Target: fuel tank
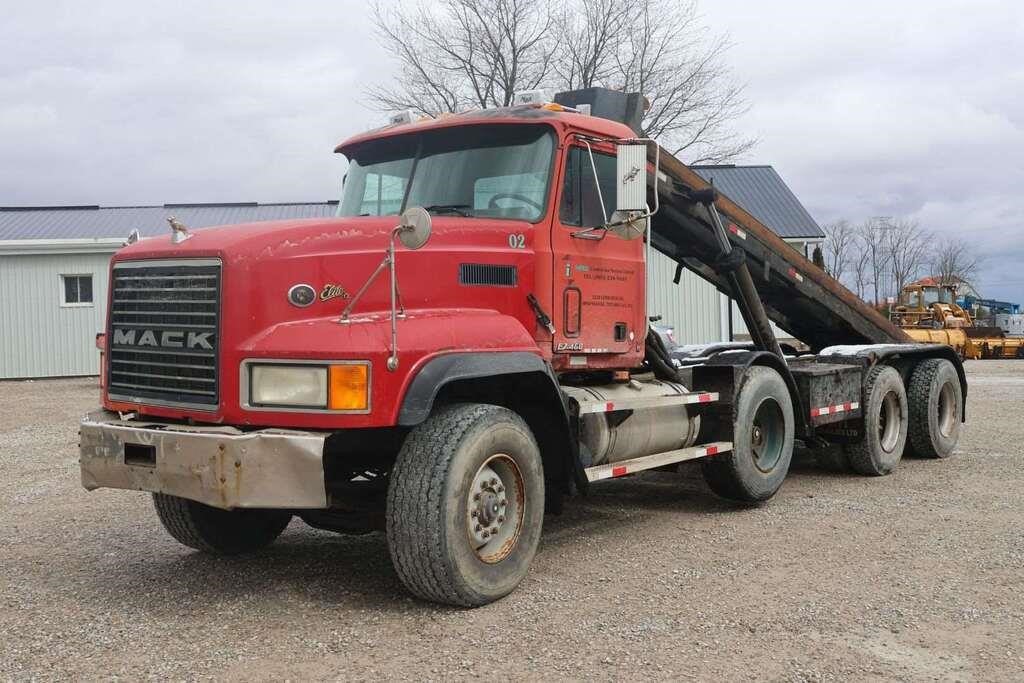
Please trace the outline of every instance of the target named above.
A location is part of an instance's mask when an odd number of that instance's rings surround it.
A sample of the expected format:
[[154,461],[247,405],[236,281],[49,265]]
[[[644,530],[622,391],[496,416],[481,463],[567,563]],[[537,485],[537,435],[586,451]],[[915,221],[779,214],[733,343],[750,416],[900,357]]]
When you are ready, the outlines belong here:
[[[639,410],[591,413],[581,415],[581,442],[586,448],[584,459],[588,454],[590,462],[584,462],[584,466],[599,465],[692,446],[700,429],[700,416],[691,416],[685,405],[667,405]],[[651,377],[642,379],[633,378],[629,382],[585,387],[562,386],[565,392],[582,406],[593,403],[613,403],[639,399],[669,398],[687,393],[687,389],[681,384],[657,380]]]

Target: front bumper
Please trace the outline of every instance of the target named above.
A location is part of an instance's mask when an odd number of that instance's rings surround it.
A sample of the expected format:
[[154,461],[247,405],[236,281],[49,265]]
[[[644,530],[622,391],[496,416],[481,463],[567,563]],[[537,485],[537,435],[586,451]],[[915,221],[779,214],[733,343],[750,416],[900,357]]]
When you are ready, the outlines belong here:
[[269,429],[245,432],[229,426],[192,426],[133,419],[124,420],[116,413],[101,410],[87,415],[80,424],[80,461],[82,484],[88,490],[104,487],[165,493],[224,509],[257,508],[323,509],[327,506],[322,450],[328,433]]

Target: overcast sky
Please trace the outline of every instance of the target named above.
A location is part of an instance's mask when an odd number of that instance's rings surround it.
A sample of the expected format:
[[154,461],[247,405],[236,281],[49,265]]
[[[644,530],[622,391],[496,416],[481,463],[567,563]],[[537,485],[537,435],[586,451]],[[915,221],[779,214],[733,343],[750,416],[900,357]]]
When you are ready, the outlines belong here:
[[[384,121],[363,103],[363,86],[389,75],[392,66],[374,41],[363,2],[72,2],[39,2],[6,6],[0,32],[0,205],[102,204],[113,205],[216,201],[320,201],[336,197],[345,162],[331,151],[339,140]],[[875,216],[910,216],[938,233],[958,234],[971,240],[986,259],[981,285],[984,295],[1024,302],[1024,3],[1012,1],[812,2],[717,0],[701,4],[711,28],[728,32],[736,44],[727,58],[747,88],[751,109],[738,126],[762,141],[744,162],[773,164],[819,222]]]

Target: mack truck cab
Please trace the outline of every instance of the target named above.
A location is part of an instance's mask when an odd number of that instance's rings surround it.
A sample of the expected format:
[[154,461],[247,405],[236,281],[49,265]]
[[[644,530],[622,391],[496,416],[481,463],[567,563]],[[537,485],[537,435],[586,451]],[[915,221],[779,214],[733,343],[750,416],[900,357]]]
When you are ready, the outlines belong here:
[[[537,102],[417,121],[413,116],[347,140],[335,149],[350,161],[336,217],[227,226],[194,231],[178,223],[166,236],[138,240],[115,253],[111,265],[101,409],[82,420],[80,457],[83,486],[150,491],[161,523],[176,540],[202,552],[233,554],[259,550],[274,540],[295,516],[316,528],[345,533],[384,531],[397,575],[412,593],[427,600],[463,606],[483,605],[510,593],[525,576],[538,546],[545,511],[557,512],[569,494],[585,493],[590,483],[698,459],[713,491],[751,505],[771,499],[787,475],[796,440],[842,447],[850,466],[866,474],[887,474],[907,449],[936,458],[951,455],[962,418],[966,385],[957,356],[918,344],[837,348],[803,359],[783,355],[773,340],[673,359],[650,330],[646,296],[652,221],[657,220],[663,174],[659,149],[624,122],[638,115],[604,117],[586,107]],[[714,192],[690,197],[712,228],[722,234]],[[731,281],[751,283],[743,263],[722,257]],[[595,109],[610,101],[623,112],[636,100],[598,91]],[[765,317],[764,308],[741,297],[752,324]],[[719,234],[725,256],[731,237]]]

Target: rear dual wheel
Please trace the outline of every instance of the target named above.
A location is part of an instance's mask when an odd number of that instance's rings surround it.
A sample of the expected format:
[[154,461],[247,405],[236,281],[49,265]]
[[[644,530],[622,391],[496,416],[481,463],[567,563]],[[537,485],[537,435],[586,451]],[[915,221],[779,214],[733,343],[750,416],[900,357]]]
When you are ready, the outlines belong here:
[[909,415],[907,395],[899,372],[891,366],[877,365],[869,371],[865,382],[863,410],[864,433],[860,441],[846,446],[846,455],[851,468],[858,473],[870,476],[888,475],[901,459],[907,439]]
[[952,455],[959,438],[963,411],[963,391],[957,371],[948,360],[935,358],[922,361],[912,372],[908,388],[908,395],[910,416],[909,435],[910,452],[921,457],[944,459]]
[[963,393],[958,374],[952,363],[946,359],[932,358],[923,360],[913,368],[906,388],[899,372],[893,367],[881,365],[870,369],[865,383],[864,418],[864,435],[860,442],[845,446],[846,457],[853,470],[863,475],[876,476],[890,474],[905,453],[932,458],[945,458],[951,456],[959,438],[963,405]]

